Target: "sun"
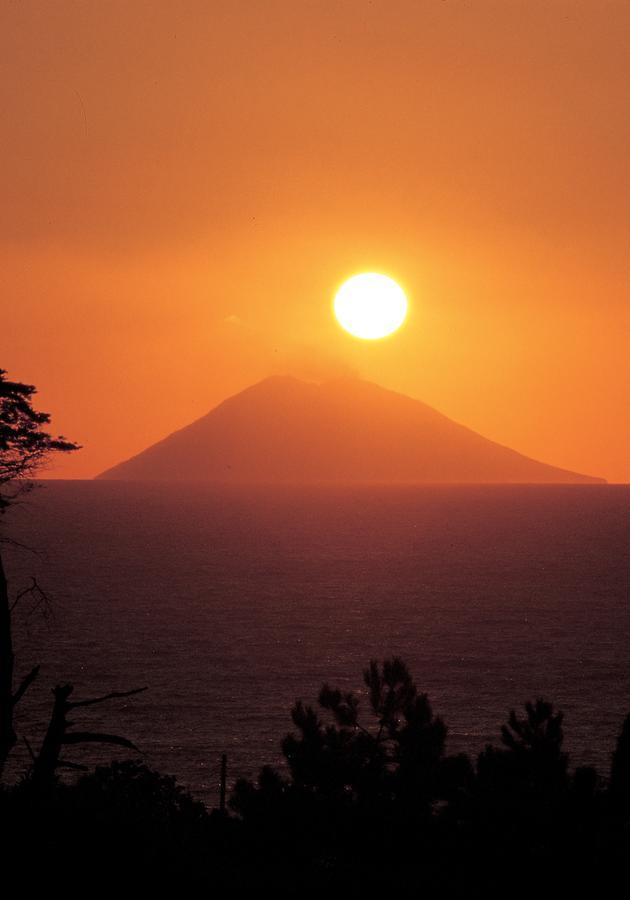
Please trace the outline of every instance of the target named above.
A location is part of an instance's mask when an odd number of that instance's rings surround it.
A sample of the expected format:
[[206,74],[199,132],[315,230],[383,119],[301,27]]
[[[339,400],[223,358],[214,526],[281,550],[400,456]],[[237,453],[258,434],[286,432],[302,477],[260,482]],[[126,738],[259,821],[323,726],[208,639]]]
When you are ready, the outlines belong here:
[[368,340],[384,338],[399,329],[406,317],[408,304],[404,291],[393,279],[382,274],[370,272],[355,275],[344,282],[337,292],[334,299],[334,312],[337,320],[344,329],[355,337]]

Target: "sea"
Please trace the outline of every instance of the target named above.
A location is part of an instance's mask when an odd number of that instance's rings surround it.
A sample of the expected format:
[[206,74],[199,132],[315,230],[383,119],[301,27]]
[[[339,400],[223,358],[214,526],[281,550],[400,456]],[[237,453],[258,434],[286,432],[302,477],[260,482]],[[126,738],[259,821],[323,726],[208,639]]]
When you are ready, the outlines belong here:
[[[74,729],[113,732],[133,740],[147,765],[176,777],[180,785],[210,807],[217,803],[221,755],[227,754],[228,789],[240,778],[254,778],[262,765],[283,766],[281,739],[292,729],[291,708],[297,698],[314,705],[323,682],[359,693],[364,724],[371,722],[362,676],[370,660],[401,656],[448,727],[447,752],[476,755],[489,743],[500,744],[500,730],[511,709],[522,712],[524,703],[542,696],[564,712],[565,746],[573,766],[593,764],[604,777],[624,718],[630,711],[630,485],[534,486],[240,487],[76,481],[42,483],[3,518],[2,531],[15,543],[1,545],[13,599],[36,580],[46,598],[24,593],[13,610],[18,678],[38,662],[41,673],[19,705],[17,722],[21,738],[8,777],[19,778],[43,738],[56,684],[73,683],[75,700],[146,686],[144,693],[74,710]],[[130,756],[129,750],[90,744],[89,751],[68,747],[68,760],[93,765]]]

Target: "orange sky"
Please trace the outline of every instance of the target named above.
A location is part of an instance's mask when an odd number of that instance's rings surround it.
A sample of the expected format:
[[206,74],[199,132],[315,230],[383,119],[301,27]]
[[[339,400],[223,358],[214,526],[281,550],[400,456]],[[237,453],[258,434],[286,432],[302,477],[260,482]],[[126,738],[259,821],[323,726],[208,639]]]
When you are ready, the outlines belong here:
[[[630,342],[630,6],[627,0],[326,0],[23,2],[0,5],[0,305],[0,364],[13,376],[39,386],[38,406],[52,413],[54,429],[84,444],[84,450],[55,467],[54,475],[87,478],[204,413],[224,397],[271,373],[284,372],[320,379],[346,370],[417,397],[493,439],[552,464],[630,482],[629,350]],[[400,280],[413,304],[407,326],[384,342],[357,342],[340,330],[330,315],[331,294],[342,279],[360,270],[380,270]]]

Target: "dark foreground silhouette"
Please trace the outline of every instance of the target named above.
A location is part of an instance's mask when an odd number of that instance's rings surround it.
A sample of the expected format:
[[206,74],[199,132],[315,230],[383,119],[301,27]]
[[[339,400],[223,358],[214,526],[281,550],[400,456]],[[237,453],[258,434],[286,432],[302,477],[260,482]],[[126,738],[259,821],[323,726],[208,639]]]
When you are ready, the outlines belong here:
[[445,751],[446,726],[432,711],[427,696],[418,692],[403,661],[394,658],[366,669],[362,697],[323,686],[317,710],[297,702],[292,711],[294,730],[281,742],[287,768],[282,773],[263,767],[256,783],[237,781],[226,813],[208,811],[168,778],[135,761],[118,762],[83,775],[74,785],[47,780],[43,786],[31,772],[18,785],[0,792],[0,820],[4,873],[15,872],[22,889],[59,887],[84,894],[103,889],[115,893],[161,888],[179,892],[198,890],[217,896],[270,889],[275,896],[510,897],[560,897],[577,888],[610,897],[616,878],[626,885],[630,834],[630,717],[626,718],[606,779],[590,767],[571,771],[563,749],[562,715],[543,699],[526,705],[522,714],[512,712],[502,730],[501,747],[486,747],[474,764],[466,755],[450,756]]

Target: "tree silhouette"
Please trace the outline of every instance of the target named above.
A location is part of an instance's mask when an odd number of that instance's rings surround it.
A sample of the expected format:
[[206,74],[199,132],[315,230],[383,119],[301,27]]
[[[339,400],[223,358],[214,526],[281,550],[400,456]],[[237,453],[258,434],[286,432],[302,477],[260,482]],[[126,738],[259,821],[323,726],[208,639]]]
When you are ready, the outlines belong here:
[[54,704],[48,728],[39,754],[33,761],[31,780],[39,788],[50,788],[54,783],[57,769],[64,768],[85,770],[86,767],[61,758],[62,751],[67,746],[90,743],[112,744],[139,752],[137,747],[129,740],[120,736],[102,732],[76,731],[70,730],[73,724],[67,717],[74,709],[90,706],[114,699],[123,698],[142,692],[147,688],[141,688],[123,692],[113,692],[100,697],[79,701],[71,701],[70,697],[73,691],[73,685],[67,684],[53,688]]
[[[259,850],[261,867],[282,865],[277,848],[289,848],[296,878],[301,867],[315,866],[319,873],[350,871],[360,857],[368,870],[368,861],[392,853],[406,861],[414,858],[414,844],[431,825],[438,802],[445,801],[473,776],[468,758],[452,758],[445,755],[446,728],[440,717],[434,715],[426,694],[419,692],[404,661],[394,656],[380,664],[372,660],[362,675],[366,690],[362,696],[323,684],[318,697],[318,709],[298,701],[290,712],[295,729],[282,740],[282,750],[288,766],[288,777],[267,767],[262,770],[256,783],[238,780],[231,799],[231,808],[239,814]],[[404,881],[404,865],[395,875]]]
[[115,735],[74,731],[68,713],[127,693],[72,702],[69,686],[55,688],[55,713],[34,769],[39,774],[0,792],[0,825],[8,835],[5,851],[40,888],[71,859],[76,883],[92,884],[95,870],[112,893],[121,884],[179,891],[247,894],[267,888],[277,896],[513,897],[558,897],[587,890],[597,896],[615,896],[627,881],[628,808],[620,805],[627,783],[630,718],[626,719],[614,758],[610,788],[589,766],[568,774],[568,759],[562,748],[562,714],[544,699],[525,704],[523,713],[512,711],[502,730],[502,746],[485,748],[475,772],[466,757],[449,757],[444,750],[446,728],[414,683],[403,661],[396,658],[370,664],[364,674],[365,691],[357,694],[323,685],[315,708],[297,701],[292,710],[294,730],[283,741],[288,773],[263,768],[256,783],[239,780],[229,805],[239,816],[207,811],[178,788],[174,779],[154,772],[138,761],[126,761],[90,772],[71,785],[54,778],[66,748],[87,741],[103,741],[133,749],[130,742]]
[[6,509],[21,491],[28,488],[30,479],[45,465],[51,455],[58,452],[67,453],[79,449],[79,445],[67,440],[62,436],[54,437],[44,429],[50,422],[50,414],[36,411],[32,405],[32,398],[37,391],[33,385],[10,381],[6,377],[6,370],[0,368],[0,510]]
[[567,779],[568,756],[562,751],[563,735],[563,713],[554,711],[553,705],[540,697],[533,703],[529,702],[525,704],[525,717],[519,717],[513,709],[510,713],[508,723],[501,728],[501,735],[505,750],[494,752],[501,755],[503,763],[507,765],[513,782],[518,781],[527,791],[552,792],[566,787]]
[[[9,872],[19,879],[22,892],[44,897],[50,894],[52,886],[63,882],[70,896],[78,892],[106,897],[145,895],[162,891],[174,896],[216,896],[219,867],[225,862],[219,848],[213,848],[216,831],[203,804],[195,800],[170,776],[154,771],[138,760],[121,760],[84,773],[71,783],[57,782],[52,790],[43,791],[26,779],[9,789],[0,790],[0,827],[2,831],[3,871],[5,883],[9,883]],[[234,879],[230,878],[224,894],[234,893]]]
[[[5,512],[21,493],[30,488],[30,479],[46,462],[51,454],[58,452],[65,453],[79,449],[78,445],[60,437],[53,437],[43,429],[50,421],[50,415],[33,410],[32,397],[36,390],[34,386],[6,380],[6,370],[0,369],[0,512]],[[67,684],[53,688],[54,703],[48,727],[39,755],[34,757],[30,781],[39,788],[53,786],[57,768],[86,768],[61,758],[61,752],[65,746],[97,742],[116,745],[134,750],[138,749],[128,739],[109,733],[72,731],[67,715],[74,709],[138,693],[146,688],[110,693],[101,697],[80,701],[70,701],[73,685]],[[39,666],[34,667],[22,680],[15,691],[13,686],[14,664],[11,615],[18,602],[27,593],[38,594],[40,600],[45,597],[34,579],[31,587],[20,593],[14,603],[10,604],[6,577],[0,555],[0,776],[17,739],[13,723],[14,709],[39,673]]]
[[618,806],[624,809],[630,809],[630,714],[624,720],[612,759],[610,782],[610,791]]
[[[5,512],[21,493],[30,488],[29,480],[45,464],[52,453],[67,453],[79,449],[78,445],[61,437],[53,437],[44,428],[50,421],[50,415],[34,410],[31,399],[36,392],[35,386],[7,380],[5,369],[0,369],[0,513]],[[22,679],[18,687],[14,689],[14,657],[11,615],[13,608],[10,603],[6,576],[0,552],[0,777],[7,759],[17,740],[13,724],[15,708],[38,673],[39,668],[35,667]]]
[[525,715],[519,715],[512,709],[507,723],[501,728],[502,748],[489,746],[479,755],[475,788],[475,813],[471,827],[471,838],[476,848],[475,858],[483,858],[483,849],[478,842],[491,843],[502,862],[497,868],[497,877],[505,876],[518,862],[519,857],[528,854],[537,859],[540,870],[555,879],[559,859],[570,855],[571,835],[577,840],[574,830],[578,822],[578,813],[588,805],[588,779],[586,771],[573,784],[568,774],[568,757],[563,751],[562,713],[556,711],[551,703],[540,699],[525,704]]
[[371,720],[360,720],[360,699],[354,694],[323,685],[318,698],[319,707],[332,714],[334,724],[326,726],[312,707],[296,702],[291,717],[300,734],[288,734],[282,745],[294,783],[326,793],[341,792],[344,797],[362,799],[396,795],[412,796],[415,802],[430,801],[436,773],[444,754],[446,728],[440,718],[434,716],[426,694],[419,693],[404,661],[396,657],[385,660],[381,668],[373,659],[364,673]]

